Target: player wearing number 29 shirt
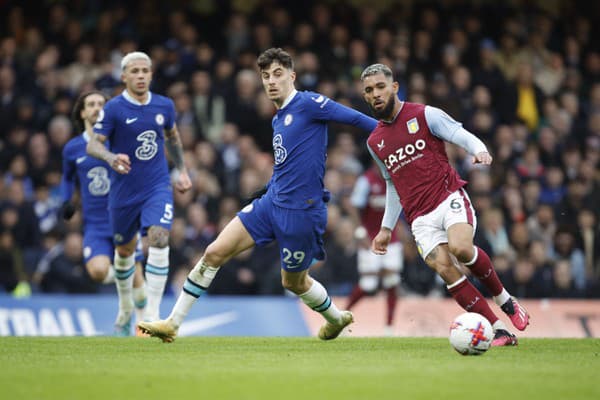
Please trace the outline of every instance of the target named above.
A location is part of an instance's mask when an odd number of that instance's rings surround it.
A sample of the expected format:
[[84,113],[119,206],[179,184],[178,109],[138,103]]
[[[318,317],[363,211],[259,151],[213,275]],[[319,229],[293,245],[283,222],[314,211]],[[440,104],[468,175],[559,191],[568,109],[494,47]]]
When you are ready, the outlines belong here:
[[450,165],[446,154],[444,140],[462,147],[473,156],[474,163],[490,165],[493,160],[483,143],[440,109],[424,105],[399,101],[397,96],[398,83],[393,81],[392,71],[384,64],[373,64],[362,72],[363,96],[380,122],[367,140],[368,148],[386,180],[386,207],[379,232],[372,242],[372,250],[378,254],[385,254],[391,237],[391,232],[403,208],[420,253],[428,265],[441,276],[454,299],[467,311],[479,313],[488,319],[494,328],[495,334],[493,345],[517,345],[517,339],[495,315],[480,292],[475,288],[453,262],[454,258],[466,266],[488,289],[497,305],[507,314],[517,329],[524,330],[530,321],[527,311],[507,292],[500,281],[488,256],[483,250],[473,245],[473,238],[476,226],[476,217],[468,196],[463,187],[466,183]]
[[[117,286],[120,300],[119,311],[115,325],[115,333],[125,335],[129,332],[132,306],[131,297],[131,282],[133,271],[133,259],[137,233],[141,228],[142,234],[147,234],[149,247],[146,268],[148,319],[159,320],[159,307],[168,275],[169,257],[168,239],[173,216],[173,199],[171,181],[164,149],[166,147],[179,173],[175,183],[177,189],[184,192],[192,186],[183,162],[183,152],[175,122],[175,112],[172,100],[148,91],[152,76],[152,64],[150,58],[143,52],[134,52],[126,55],[122,61],[122,79],[126,87],[122,94],[107,102],[94,125],[94,133],[87,146],[88,154],[106,161],[111,168],[111,189],[109,195],[109,213],[116,247],[114,263]],[[104,146],[107,140],[110,148]]]
[[264,90],[277,109],[272,121],[273,132],[274,170],[266,192],[243,209],[236,216],[207,248],[203,256],[189,274],[174,308],[166,320],[153,323],[142,323],[138,325],[141,329],[168,342],[174,340],[178,329],[197,298],[205,292],[221,266],[237,254],[256,245],[263,245],[276,240],[280,248],[282,285],[299,296],[302,301],[325,318],[326,322],[319,332],[319,337],[324,340],[334,339],[354,320],[351,311],[339,311],[323,286],[308,274],[309,268],[325,256],[322,238],[327,220],[327,207],[328,195],[323,184],[327,146],[327,123],[332,121],[354,125],[370,132],[376,126],[376,121],[368,116],[337,103],[318,93],[297,91],[294,86],[295,76],[292,57],[282,49],[272,48],[263,52],[257,59]]

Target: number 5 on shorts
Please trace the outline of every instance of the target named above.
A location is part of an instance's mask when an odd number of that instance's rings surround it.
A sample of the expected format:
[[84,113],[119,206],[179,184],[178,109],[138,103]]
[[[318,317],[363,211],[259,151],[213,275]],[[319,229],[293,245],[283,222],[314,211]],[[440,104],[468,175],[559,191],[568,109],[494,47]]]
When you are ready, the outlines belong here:
[[172,221],[173,215],[173,205],[169,203],[165,204],[165,210],[163,216],[160,220],[160,223],[167,224],[168,224]]

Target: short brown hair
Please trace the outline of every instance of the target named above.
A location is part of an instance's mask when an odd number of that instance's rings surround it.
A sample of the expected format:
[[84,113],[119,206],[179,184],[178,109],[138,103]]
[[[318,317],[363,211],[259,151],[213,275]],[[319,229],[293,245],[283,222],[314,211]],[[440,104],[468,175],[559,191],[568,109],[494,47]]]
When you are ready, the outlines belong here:
[[277,62],[285,68],[293,70],[294,66],[292,56],[284,50],[280,48],[269,48],[262,53],[257,59],[257,63],[261,71],[262,70],[267,69],[273,62]]
[[78,97],[75,103],[71,116],[72,121],[79,134],[85,129],[85,125],[83,120],[81,117],[81,112],[85,106],[85,101],[88,96],[95,94],[101,95],[107,102],[108,98],[103,92],[96,90],[91,90],[83,93]]

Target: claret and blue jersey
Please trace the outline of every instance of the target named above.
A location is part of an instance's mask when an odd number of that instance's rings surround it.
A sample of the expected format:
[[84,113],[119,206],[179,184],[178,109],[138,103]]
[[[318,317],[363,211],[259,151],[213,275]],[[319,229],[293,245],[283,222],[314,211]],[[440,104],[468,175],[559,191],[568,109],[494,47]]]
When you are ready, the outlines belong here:
[[94,132],[106,136],[110,144],[110,150],[114,153],[128,154],[131,164],[131,171],[126,175],[120,175],[113,171],[111,176],[112,186],[109,197],[110,208],[123,207],[143,202],[156,191],[171,191],[170,176],[164,150],[164,130],[171,130],[175,123],[175,109],[172,99],[149,92],[148,101],[144,104],[140,103],[125,92],[107,102],[94,127]]

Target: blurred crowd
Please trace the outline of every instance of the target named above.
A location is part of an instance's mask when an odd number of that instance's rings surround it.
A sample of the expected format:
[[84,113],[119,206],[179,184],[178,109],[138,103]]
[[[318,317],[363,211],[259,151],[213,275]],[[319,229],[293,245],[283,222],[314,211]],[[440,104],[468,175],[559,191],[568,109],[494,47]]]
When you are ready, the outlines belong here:
[[[520,297],[600,298],[600,223],[600,71],[599,4],[585,1],[526,1],[504,2],[470,1],[408,2],[380,1],[169,1],[148,0],[140,1],[0,1],[0,269],[0,285],[17,296],[26,296],[31,292],[90,293],[115,289],[92,284],[82,264],[81,213],[66,224],[60,217],[61,150],[65,143],[77,133],[69,116],[78,94],[96,87],[111,96],[121,93],[120,59],[131,50],[147,51],[154,63],[153,91],[173,98],[193,190],[183,195],[175,193],[175,213],[171,241],[171,290],[175,292],[205,247],[235,214],[250,194],[268,182],[272,170],[271,119],[275,110],[263,91],[255,63],[258,53],[272,46],[284,47],[295,57],[298,89],[315,91],[369,114],[361,95],[360,73],[369,63],[382,62],[393,68],[402,99],[440,107],[486,143],[495,159],[491,168],[474,167],[464,150],[448,145],[449,160],[469,183],[467,188],[479,217],[475,242],[489,253],[508,291]],[[365,145],[366,133],[331,124],[325,185],[332,193],[326,239],[327,261],[314,272],[333,294],[346,296],[357,279],[355,230],[349,198],[356,180],[371,163]],[[275,245],[244,252],[222,269],[209,291],[216,294],[280,294],[279,257]],[[420,258],[406,225],[400,222],[398,229],[404,245],[403,294],[444,295],[443,286]]]

